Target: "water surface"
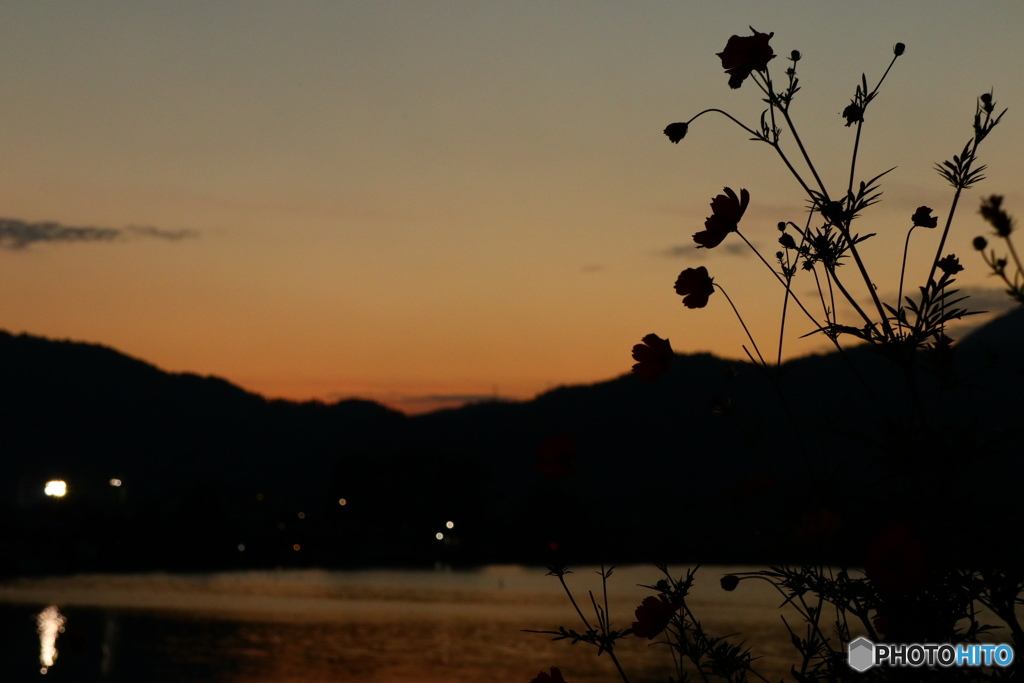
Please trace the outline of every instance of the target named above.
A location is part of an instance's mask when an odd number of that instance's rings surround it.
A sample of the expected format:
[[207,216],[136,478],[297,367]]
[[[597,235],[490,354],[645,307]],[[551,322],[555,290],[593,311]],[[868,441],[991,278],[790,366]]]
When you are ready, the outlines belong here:
[[[95,575],[15,581],[0,586],[0,621],[4,635],[0,650],[0,680],[102,682],[331,683],[477,683],[481,681],[526,683],[541,670],[558,665],[570,683],[593,683],[618,680],[607,656],[584,644],[573,646],[522,629],[584,628],[557,581],[540,568],[502,566],[470,571],[279,571],[173,575]],[[788,669],[789,644],[778,614],[779,597],[764,582],[746,582],[733,594],[722,591],[717,581],[729,568],[702,568],[690,604],[707,629],[722,633],[743,632],[758,648],[766,668],[780,672]],[[609,606],[614,626],[628,628],[639,601],[653,592],[636,584],[652,584],[661,577],[653,567],[617,568],[609,583]],[[673,670],[668,649],[632,636],[623,641],[618,655],[635,683],[665,679]],[[597,568],[581,568],[567,578],[588,618],[593,618],[588,591],[603,601]]]

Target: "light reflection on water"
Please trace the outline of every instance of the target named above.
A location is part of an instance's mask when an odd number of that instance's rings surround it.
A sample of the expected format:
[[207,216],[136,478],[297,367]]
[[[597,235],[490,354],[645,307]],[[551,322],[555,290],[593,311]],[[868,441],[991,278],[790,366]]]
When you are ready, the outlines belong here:
[[55,605],[50,605],[41,611],[36,617],[37,631],[40,640],[39,659],[41,666],[40,673],[45,674],[54,665],[58,652],[56,646],[58,634],[63,633],[66,620]]
[[[473,572],[385,571],[350,572],[298,571],[191,575],[85,576],[43,580],[0,586],[0,621],[7,633],[29,610],[38,620],[38,645],[31,650],[35,672],[48,667],[47,680],[122,682],[207,681],[218,683],[290,683],[294,682],[401,683],[524,682],[557,664],[573,683],[615,680],[609,660],[584,646],[552,641],[546,636],[521,632],[526,629],[580,628],[559,583],[537,568],[491,567]],[[692,603],[707,625],[721,633],[741,631],[784,671],[788,636],[776,643],[765,635],[780,630],[776,595],[745,592],[748,582],[735,593],[723,593],[717,584],[723,569],[704,568],[698,576]],[[653,567],[618,568],[609,583],[611,616],[619,628],[628,627],[639,599],[651,592],[636,585],[654,583],[658,577]],[[632,681],[665,680],[672,670],[667,651],[640,638],[622,640],[621,660],[634,674]],[[13,670],[29,649],[16,637],[0,642],[0,680],[30,680],[27,666]],[[600,590],[600,580],[586,567],[567,577],[579,598]],[[56,642],[62,628],[60,660],[56,664]]]

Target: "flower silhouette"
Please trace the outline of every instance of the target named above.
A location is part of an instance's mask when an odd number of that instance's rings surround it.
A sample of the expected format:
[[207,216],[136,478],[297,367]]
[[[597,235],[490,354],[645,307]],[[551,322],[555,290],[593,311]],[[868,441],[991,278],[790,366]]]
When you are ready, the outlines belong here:
[[677,122],[668,125],[663,131],[666,136],[668,136],[671,142],[678,144],[678,142],[684,138],[688,131],[688,123],[684,122]]
[[965,269],[963,267],[959,262],[958,258],[954,255],[950,254],[937,262],[938,268],[948,275],[953,275]]
[[539,672],[537,676],[531,679],[530,683],[566,683],[559,668],[555,667],[551,667],[550,674],[542,672]]
[[726,187],[723,194],[718,195],[711,201],[712,215],[705,220],[705,230],[694,234],[693,239],[698,244],[698,248],[712,248],[718,246],[724,239],[728,233],[738,229],[738,224],[744,213],[749,203],[749,192],[745,189],[741,189],[739,198],[731,188]]
[[984,219],[992,225],[999,237],[1008,237],[1013,231],[1013,221],[1006,211],[1002,209],[1003,196],[993,195],[983,200],[980,211]]
[[723,69],[730,75],[729,86],[734,89],[739,88],[752,71],[765,71],[770,60],[776,56],[769,44],[769,40],[773,37],[774,32],[766,34],[749,27],[753,34],[752,36],[740,36],[734,35],[730,37],[724,50],[716,55],[721,58]]
[[855,103],[852,103],[846,107],[842,113],[842,115],[847,121],[846,126],[848,127],[855,123],[859,123],[863,122],[863,117],[864,111],[863,107]]
[[652,639],[663,631],[668,625],[678,606],[663,595],[657,597],[651,596],[645,598],[635,611],[636,620],[632,625],[633,634],[637,636]]
[[684,297],[683,304],[689,308],[702,308],[707,305],[709,297],[714,291],[713,280],[704,266],[687,269],[681,272],[676,281],[675,286],[676,293]]
[[924,206],[920,206],[912,216],[913,225],[916,226],[930,228],[937,228],[938,216],[931,216],[932,210],[930,207]]
[[642,344],[633,345],[632,358],[638,362],[632,366],[632,372],[648,381],[652,381],[669,371],[674,354],[672,350],[668,339],[662,339],[654,334],[649,334],[642,338]]

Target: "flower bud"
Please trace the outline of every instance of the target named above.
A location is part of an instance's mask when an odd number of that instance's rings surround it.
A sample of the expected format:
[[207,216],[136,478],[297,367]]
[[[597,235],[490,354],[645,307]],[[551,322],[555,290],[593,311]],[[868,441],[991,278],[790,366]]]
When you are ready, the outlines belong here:
[[846,107],[842,113],[842,115],[847,121],[846,126],[848,127],[855,123],[863,122],[864,108],[854,103],[852,103]]
[[787,224],[783,221],[779,221],[777,225],[777,229],[781,232],[785,231]]
[[720,583],[723,590],[732,592],[731,591],[735,590],[738,585],[740,580],[737,576],[733,575],[727,575],[721,578]]
[[975,249],[979,251],[984,251],[987,247],[987,241],[983,236],[979,236],[973,239],[972,245]]
[[899,42],[894,45],[893,49],[894,55],[899,56],[903,55],[906,47],[904,43]]
[[801,53],[797,50],[792,50],[790,57],[790,61],[796,62],[800,60],[801,58]]
[[688,123],[684,122],[677,122],[668,125],[663,131],[666,136],[668,136],[671,142],[676,144],[685,137],[688,131]]

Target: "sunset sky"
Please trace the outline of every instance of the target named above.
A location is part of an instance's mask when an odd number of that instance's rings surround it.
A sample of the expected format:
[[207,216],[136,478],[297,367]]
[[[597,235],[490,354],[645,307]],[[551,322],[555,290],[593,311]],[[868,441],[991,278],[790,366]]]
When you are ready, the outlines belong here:
[[[0,329],[100,343],[169,370],[216,375],[269,397],[327,400],[362,396],[415,412],[481,397],[528,398],[555,386],[601,381],[629,371],[631,347],[650,331],[671,339],[675,350],[741,357],[742,330],[720,294],[703,310],[687,310],[672,290],[680,269],[704,264],[737,303],[766,354],[775,357],[782,292],[734,236],[714,251],[695,251],[691,235],[701,229],[711,198],[726,186],[749,189],[752,201],[740,229],[769,255],[775,252],[778,220],[801,222],[804,199],[773,152],[721,117],[701,117],[679,145],[670,144],[661,129],[708,107],[720,107],[755,127],[763,104],[752,83],[730,91],[718,57],[730,35],[775,31],[773,71],[780,80],[792,48],[803,52],[794,117],[826,183],[844,186],[855,132],[840,117],[864,71],[872,86],[886,69],[897,41],[908,45],[866,116],[858,168],[864,178],[898,165],[885,181],[883,203],[867,211],[857,229],[879,234],[864,250],[881,296],[894,299],[904,238],[915,207],[928,204],[944,222],[953,192],[931,167],[958,152],[969,138],[976,97],[991,88],[1007,116],[981,148],[989,179],[966,194],[949,247],[968,268],[959,279],[988,311],[1008,305],[969,241],[989,231],[976,213],[981,196],[1003,193],[1010,211],[1024,217],[1024,42],[1024,2],[980,2],[614,2],[608,1],[506,2],[135,0],[64,3],[13,0],[0,9]],[[916,289],[936,248],[939,230],[915,230],[907,282]],[[793,316],[786,357],[824,348],[820,340],[796,343],[809,324]],[[796,291],[807,295],[813,282],[804,277]]]

